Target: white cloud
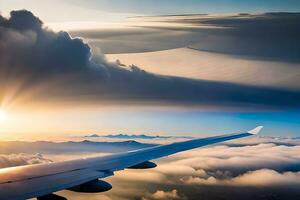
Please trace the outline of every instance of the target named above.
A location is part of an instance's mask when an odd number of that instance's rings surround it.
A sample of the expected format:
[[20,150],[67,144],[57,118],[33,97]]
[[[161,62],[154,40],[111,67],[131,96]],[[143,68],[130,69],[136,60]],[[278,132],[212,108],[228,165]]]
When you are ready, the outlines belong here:
[[295,185],[295,184],[300,185],[300,172],[288,172],[280,173],[273,170],[267,169],[262,169],[260,170],[252,171],[232,179],[232,183],[235,185],[249,186],[261,186],[276,185],[280,186]]
[[[266,169],[259,169],[261,170],[250,171],[245,173],[238,176],[225,179],[218,179],[213,176],[209,176],[208,178],[199,176],[197,177],[190,176],[182,179],[182,181],[186,184],[212,185],[235,186],[235,187],[254,186],[281,186],[300,185],[300,172],[288,172],[280,173],[274,170]],[[223,172],[218,172],[221,173]]]
[[237,146],[215,146],[202,149],[198,149],[177,154],[171,157],[160,160],[157,168],[147,171],[132,170],[123,172],[115,178],[119,179],[142,182],[163,183],[171,185],[178,184],[211,185],[246,186],[274,186],[278,185],[283,186],[287,186],[293,184],[300,184],[299,178],[300,174],[300,146],[289,146],[279,145],[272,143],[268,143],[265,138],[260,140],[264,143],[259,143],[260,138],[255,138],[257,144],[252,144],[249,146],[239,145],[237,141]]
[[45,158],[40,154],[30,155],[20,153],[22,154],[14,154],[4,155],[0,155],[0,168],[10,167],[24,165],[32,164],[47,163],[51,162],[51,160]]
[[157,183],[161,182],[166,181],[166,178],[164,174],[155,172],[156,171],[134,170],[130,170],[132,169],[128,170],[117,172],[115,178],[116,180],[140,182],[148,182]]
[[175,189],[171,191],[169,191],[157,190],[157,191],[153,193],[149,193],[145,196],[147,197],[143,197],[142,200],[171,200],[180,199],[184,199],[184,197],[182,197],[179,195],[177,190]]

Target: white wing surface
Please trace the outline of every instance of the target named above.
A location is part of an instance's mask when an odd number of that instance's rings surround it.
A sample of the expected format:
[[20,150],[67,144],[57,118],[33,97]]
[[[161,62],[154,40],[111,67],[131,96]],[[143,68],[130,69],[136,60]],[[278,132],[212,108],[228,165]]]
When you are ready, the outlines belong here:
[[0,200],[22,200],[37,197],[41,197],[58,191],[75,187],[91,181],[107,177],[113,175],[114,171],[122,170],[151,160],[171,155],[180,152],[204,146],[258,134],[262,127],[258,127],[245,133],[230,134],[180,142],[132,151],[105,156],[60,162],[45,164],[41,164],[15,167],[0,169]]

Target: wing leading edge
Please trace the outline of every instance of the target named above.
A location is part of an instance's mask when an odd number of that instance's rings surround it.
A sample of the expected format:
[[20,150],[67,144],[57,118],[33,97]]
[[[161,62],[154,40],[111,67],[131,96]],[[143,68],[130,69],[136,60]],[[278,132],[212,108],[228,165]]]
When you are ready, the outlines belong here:
[[138,150],[121,153],[100,157],[82,159],[46,164],[42,164],[16,167],[0,169],[0,200],[4,200],[8,199],[15,200],[32,198],[42,196],[73,187],[99,178],[104,178],[113,175],[114,171],[122,170],[129,167],[151,160],[171,155],[180,152],[196,148],[214,144],[230,140],[246,137],[258,134],[262,128],[261,126],[244,133],[230,134],[205,138],[197,139],[152,147]]

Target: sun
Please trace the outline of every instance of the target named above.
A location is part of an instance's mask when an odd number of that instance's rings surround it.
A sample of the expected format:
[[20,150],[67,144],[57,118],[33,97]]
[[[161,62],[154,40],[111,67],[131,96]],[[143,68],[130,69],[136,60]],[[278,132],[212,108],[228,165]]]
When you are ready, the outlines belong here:
[[1,109],[0,110],[0,123],[5,121],[7,119],[7,115],[5,111]]

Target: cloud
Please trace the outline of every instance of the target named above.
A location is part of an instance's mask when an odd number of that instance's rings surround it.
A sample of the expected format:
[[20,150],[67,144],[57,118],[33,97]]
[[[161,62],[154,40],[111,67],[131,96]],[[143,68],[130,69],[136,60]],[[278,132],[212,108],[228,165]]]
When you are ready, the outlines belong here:
[[[298,153],[300,150],[299,146],[283,146],[272,144],[266,144],[263,143],[251,146],[234,147],[222,146],[218,146],[210,148],[206,148],[201,150],[193,151],[178,155],[181,159],[173,163],[179,165],[181,164],[190,166],[196,170],[204,170],[209,174],[215,175],[216,178],[221,177],[230,171],[230,175],[234,177],[247,172],[265,168],[275,170],[279,172],[296,171],[300,171],[300,163]],[[219,175],[223,175],[222,176],[218,176],[218,172],[225,172]],[[180,156],[184,155],[184,157]]]
[[[138,170],[132,170],[121,172],[114,178],[119,181],[124,180],[124,176],[129,181],[158,183],[173,185],[192,185],[215,186],[221,186],[240,187],[249,186],[288,187],[292,185],[299,185],[300,161],[299,153],[300,149],[300,145],[292,146],[287,146],[271,143],[272,137],[268,143],[266,138],[262,138],[259,144],[228,146],[225,145],[209,147],[181,153],[177,154],[158,163],[158,167],[147,172],[152,176],[146,176]],[[261,138],[254,139],[258,142]],[[151,178],[156,177],[155,180]]]
[[0,22],[1,32],[0,48],[2,53],[0,57],[1,68],[12,67],[20,73],[32,73],[46,75],[45,71],[49,73],[79,70],[91,64],[90,59],[91,54],[89,46],[80,39],[76,38],[75,39],[71,38],[67,32],[61,32],[55,33],[43,27],[42,21],[30,12],[25,10],[18,11],[12,11],[9,19],[2,18]]
[[218,27],[220,29],[208,30],[206,31],[211,35],[205,39],[206,41],[193,45],[192,46],[198,49],[215,52],[237,55],[241,55],[253,57],[260,60],[272,60],[300,63],[300,52],[297,46],[300,42],[299,34],[300,30],[297,24],[300,18],[300,13],[265,13],[263,14],[252,14],[246,15],[223,16],[208,18],[207,19],[191,20],[188,22],[210,25]]
[[125,170],[127,171],[123,171],[117,172],[118,176],[116,179],[116,180],[123,181],[130,181],[139,182],[158,183],[163,182],[167,180],[165,175],[161,173],[159,173],[152,171],[145,171],[141,173],[141,171],[131,170]]
[[267,186],[271,185],[278,186],[293,186],[298,185],[299,187],[300,181],[300,172],[292,172],[278,173],[277,171],[265,169],[261,169],[261,170],[252,171],[237,177],[232,180],[233,184],[239,186],[239,185],[246,186]]
[[12,167],[17,166],[34,164],[47,163],[52,162],[51,160],[44,158],[41,154],[37,154],[33,155],[26,154],[20,153],[22,154],[10,154],[6,155],[4,154],[0,155],[0,168]]
[[[285,187],[296,186],[300,185],[299,177],[300,179],[300,172],[288,172],[280,173],[274,170],[266,169],[259,169],[261,170],[250,171],[246,173],[240,175],[236,177],[232,177],[225,179],[218,179],[213,176],[206,175],[207,177],[194,177],[190,176],[181,180],[186,184],[210,185],[229,186],[239,187],[254,186],[256,187],[261,186],[269,186],[267,187],[274,186],[272,187],[278,186]],[[221,173],[223,172],[218,172]]]
[[193,168],[195,172],[190,172],[190,175],[186,175],[179,179],[186,184],[224,186],[232,186],[236,187],[247,186],[268,186],[274,187],[279,185],[287,187],[291,185],[299,185],[300,183],[298,180],[300,168],[300,158],[298,155],[300,151],[299,146],[282,146],[274,144],[265,144],[263,143],[252,146],[233,147],[221,146],[194,151],[190,153],[186,153],[183,159],[176,161],[172,164],[178,168],[179,165],[188,166]]
[[[297,47],[300,41],[299,35],[300,31],[298,24],[300,17],[300,13],[282,13],[277,13],[248,14],[206,15],[184,15],[141,17],[134,18],[133,26],[140,27],[146,34],[149,29],[157,30],[157,34],[156,38],[150,38],[148,42],[152,40],[161,42],[162,49],[167,49],[174,48],[175,45],[178,47],[189,47],[193,49],[205,51],[244,56],[256,60],[270,60],[274,61],[298,63],[300,62],[299,58],[300,52]],[[177,36],[181,40],[173,41],[176,37],[174,33],[182,33]],[[170,38],[165,38],[163,33],[170,33]],[[171,41],[176,43],[171,46]],[[81,35],[77,31],[76,35]],[[114,37],[115,41],[119,37]]]
[[112,104],[117,103],[122,105],[133,104],[178,105],[185,106],[189,105],[221,107],[270,108],[299,107],[300,92],[295,91],[217,82],[162,76],[148,73],[136,66],[121,66],[116,63],[108,63],[104,56],[91,48],[79,38],[72,38],[68,33],[63,31],[56,33],[43,26],[42,21],[26,10],[12,11],[10,18],[1,17],[0,24],[0,73],[2,89],[0,93],[5,103],[12,105],[42,103],[59,103],[64,102],[64,106],[68,106],[65,102],[73,103],[104,104]]
[[183,197],[179,196],[178,192],[175,188],[174,190],[170,191],[157,190],[157,191],[151,194],[152,193],[148,193],[145,198],[144,196],[142,199],[143,200],[152,200],[150,199],[157,200],[165,200],[182,199],[186,199]]
[[300,144],[300,138],[296,137],[281,137],[263,136],[256,136],[258,137],[253,137],[245,139],[241,139],[237,141],[230,141],[223,143],[226,144],[228,146],[232,147],[237,146],[235,147],[244,146],[249,146],[261,144],[261,143],[266,144],[273,144],[279,146],[299,146]]

